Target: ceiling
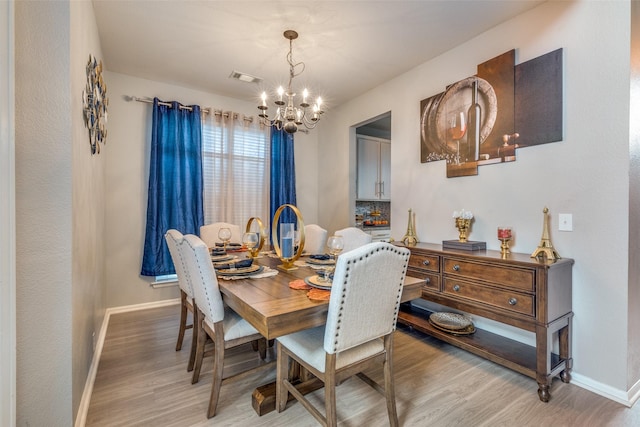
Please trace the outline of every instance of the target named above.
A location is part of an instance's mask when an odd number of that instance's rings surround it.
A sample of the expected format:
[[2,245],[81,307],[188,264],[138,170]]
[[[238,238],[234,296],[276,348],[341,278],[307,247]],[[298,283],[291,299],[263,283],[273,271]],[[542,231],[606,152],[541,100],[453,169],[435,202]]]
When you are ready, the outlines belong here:
[[[300,35],[293,43],[293,60],[306,63],[306,70],[294,80],[293,89],[299,93],[306,86],[313,97],[322,96],[326,109],[339,105],[417,66],[495,26],[540,4],[543,0],[480,0],[308,1],[263,1],[105,0],[93,0],[105,68],[110,71],[196,89],[257,103],[262,90],[270,91],[279,84],[286,86],[289,70],[286,58],[290,43],[282,36],[286,29],[296,30]],[[244,83],[228,77],[235,70],[262,78],[262,83]],[[155,94],[140,93],[128,95],[144,97]]]

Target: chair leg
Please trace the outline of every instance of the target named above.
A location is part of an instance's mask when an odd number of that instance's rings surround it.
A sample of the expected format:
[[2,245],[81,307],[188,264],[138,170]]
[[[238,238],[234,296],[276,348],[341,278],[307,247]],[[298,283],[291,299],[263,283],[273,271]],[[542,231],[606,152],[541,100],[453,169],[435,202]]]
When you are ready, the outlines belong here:
[[283,382],[287,379],[289,367],[289,356],[284,352],[280,343],[277,343],[277,364],[276,387],[276,408],[278,412],[282,412],[286,407],[288,399],[288,391]]
[[187,315],[186,294],[185,292],[181,290],[181,312],[180,317],[179,332],[175,349],[179,352],[181,350],[185,332],[186,326]]
[[197,345],[198,333],[199,328],[197,326],[197,307],[194,302],[193,308],[192,319],[192,339],[190,351],[190,356],[187,370],[189,372],[193,371],[195,362]]
[[221,323],[220,321],[220,327],[219,331],[216,330],[216,337],[214,337],[214,351],[213,360],[214,358],[213,367],[213,377],[212,386],[209,405],[207,414],[207,418],[211,418],[215,415],[219,398],[223,376],[224,360],[225,349],[224,348],[223,338],[218,338],[218,332],[223,334]]
[[386,356],[383,365],[385,388],[385,394],[387,405],[389,420],[390,427],[398,427],[398,418],[395,397],[395,391],[393,367],[393,355],[392,334],[385,337]]
[[337,356],[335,354],[328,354],[326,359],[324,380],[325,408],[326,427],[337,427],[336,395],[335,357]]
[[206,339],[207,335],[203,328],[203,320],[204,316],[201,312],[196,316],[197,332],[197,345],[195,357],[195,360],[192,378],[192,385],[198,382],[204,355]]
[[266,359],[266,355],[267,345],[266,339],[263,338],[258,340],[258,350],[261,360],[265,360]]

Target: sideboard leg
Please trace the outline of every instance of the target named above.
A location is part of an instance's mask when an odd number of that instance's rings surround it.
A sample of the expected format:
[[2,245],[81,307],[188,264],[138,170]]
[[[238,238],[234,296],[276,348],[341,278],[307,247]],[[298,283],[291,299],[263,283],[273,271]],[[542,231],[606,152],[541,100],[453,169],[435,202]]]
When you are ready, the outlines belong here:
[[538,391],[539,399],[543,402],[548,402],[550,398],[549,386],[548,384],[544,384],[538,383],[539,386]]

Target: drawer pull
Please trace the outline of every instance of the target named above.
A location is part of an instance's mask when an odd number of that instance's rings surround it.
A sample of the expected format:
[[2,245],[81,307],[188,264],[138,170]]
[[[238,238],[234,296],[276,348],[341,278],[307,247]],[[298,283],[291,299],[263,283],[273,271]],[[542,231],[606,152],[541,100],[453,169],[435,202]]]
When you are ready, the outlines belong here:
[[457,264],[456,263],[453,267],[454,272],[455,271],[459,271],[460,270],[460,266]]
[[517,304],[517,299],[512,297],[508,301],[509,304],[513,306]]
[[455,292],[459,292],[460,291],[460,287],[459,285],[455,285],[454,284],[453,289]]
[[430,261],[429,260],[425,260],[421,263],[425,266],[426,266],[430,265]]
[[426,278],[425,281],[426,284],[430,284],[431,281],[430,278]]

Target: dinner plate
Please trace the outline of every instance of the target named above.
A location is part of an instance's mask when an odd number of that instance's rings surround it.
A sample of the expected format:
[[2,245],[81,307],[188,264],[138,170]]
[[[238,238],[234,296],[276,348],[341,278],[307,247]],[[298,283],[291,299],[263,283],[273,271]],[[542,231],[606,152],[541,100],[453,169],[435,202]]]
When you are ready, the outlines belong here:
[[307,258],[306,262],[309,264],[318,265],[333,265],[335,264],[335,260],[334,259],[322,260],[310,258]]
[[230,269],[216,270],[216,274],[223,276],[247,276],[261,272],[265,267],[255,264],[248,267],[236,269]]
[[475,328],[473,324],[470,325],[462,329],[453,330],[451,329],[447,329],[442,327],[430,320],[429,319],[429,323],[435,328],[441,331],[454,335],[469,335],[474,333],[476,329]]
[[218,263],[231,260],[237,257],[230,255],[226,254],[224,255],[219,255],[211,256],[211,261],[214,263]]
[[432,324],[437,325],[438,327],[453,331],[463,330],[468,327],[473,325],[472,321],[467,317],[463,315],[457,313],[447,312],[437,312],[431,314],[429,318]]
[[307,284],[313,287],[320,289],[326,290],[330,290],[332,286],[332,282],[323,282],[318,275],[312,275],[314,276],[309,276],[304,279]]

